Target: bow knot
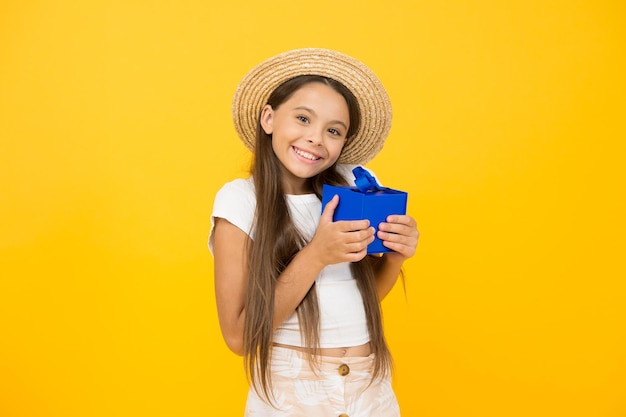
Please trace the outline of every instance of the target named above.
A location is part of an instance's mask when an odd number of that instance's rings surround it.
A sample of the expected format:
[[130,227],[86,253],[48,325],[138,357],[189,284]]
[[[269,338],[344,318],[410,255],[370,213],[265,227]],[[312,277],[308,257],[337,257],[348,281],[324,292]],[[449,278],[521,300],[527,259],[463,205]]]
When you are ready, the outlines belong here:
[[361,167],[357,167],[352,170],[355,177],[355,185],[361,192],[382,191],[386,189],[380,186],[375,179],[368,171]]

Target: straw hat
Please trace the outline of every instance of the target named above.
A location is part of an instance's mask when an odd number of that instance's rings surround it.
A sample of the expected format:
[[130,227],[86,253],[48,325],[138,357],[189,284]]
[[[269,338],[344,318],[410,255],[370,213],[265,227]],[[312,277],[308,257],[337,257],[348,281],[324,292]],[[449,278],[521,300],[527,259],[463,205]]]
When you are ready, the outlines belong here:
[[234,95],[232,112],[235,128],[240,138],[248,149],[254,151],[258,118],[272,91],[285,81],[300,75],[319,75],[334,79],[347,87],[357,99],[361,116],[359,129],[343,150],[338,162],[349,164],[364,164],[370,161],[382,148],[391,127],[392,112],[389,97],[381,82],[369,68],[359,61],[345,54],[327,49],[307,48],[293,50],[271,57],[255,67],[242,79]]

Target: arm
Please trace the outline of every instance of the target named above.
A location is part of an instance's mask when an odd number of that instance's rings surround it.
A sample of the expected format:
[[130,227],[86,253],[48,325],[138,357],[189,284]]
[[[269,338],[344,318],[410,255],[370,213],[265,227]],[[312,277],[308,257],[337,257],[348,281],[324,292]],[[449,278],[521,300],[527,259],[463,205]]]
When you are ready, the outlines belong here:
[[[273,322],[275,330],[292,313],[302,300],[323,268],[327,265],[343,262],[353,262],[362,259],[366,254],[367,245],[374,239],[373,230],[367,220],[354,221],[332,222],[332,217],[338,202],[338,197],[334,197],[326,206],[316,233],[311,242],[298,253],[278,278],[275,290],[275,301]],[[245,303],[248,279],[248,267],[245,246],[249,237],[241,230],[223,218],[217,218],[214,233],[214,265],[216,300],[221,331],[227,345],[236,354],[243,355],[243,333],[245,317]]]
[[419,234],[415,221],[412,217],[405,215],[392,215],[387,218],[387,222],[379,224],[378,238],[382,239],[384,246],[395,251],[385,253],[380,261],[376,263],[374,271],[376,279],[376,286],[379,300],[382,300],[392,289],[401,271],[401,268],[405,260],[413,256],[415,252],[419,238]]
[[245,247],[248,237],[243,231],[223,218],[216,218],[214,229],[214,264],[215,290],[218,318],[223,338],[229,348],[238,355],[243,355],[243,334],[245,314],[245,299],[247,288],[247,257],[245,253]]

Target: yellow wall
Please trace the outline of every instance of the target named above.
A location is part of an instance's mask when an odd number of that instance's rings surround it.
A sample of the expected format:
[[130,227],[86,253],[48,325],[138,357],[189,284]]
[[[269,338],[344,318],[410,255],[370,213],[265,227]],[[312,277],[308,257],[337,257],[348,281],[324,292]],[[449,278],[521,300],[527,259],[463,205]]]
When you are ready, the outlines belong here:
[[407,264],[407,295],[399,285],[384,303],[386,326],[396,361],[395,385],[404,416],[452,417],[553,416],[582,417],[626,417],[626,300],[624,260],[625,58],[625,3],[613,0],[559,1],[356,1],[274,2],[14,0],[0,4],[0,416],[34,416],[241,416],[247,390],[240,359],[227,351],[217,328],[212,282],[212,260],[206,246],[213,195],[224,182],[244,174],[250,156],[236,138],[230,118],[230,101],[238,80],[258,61],[292,47],[315,46],[339,49],[368,63],[386,83],[395,108],[393,130],[385,149],[371,165],[385,185],[409,191],[409,211],[419,220],[422,238],[417,256]]

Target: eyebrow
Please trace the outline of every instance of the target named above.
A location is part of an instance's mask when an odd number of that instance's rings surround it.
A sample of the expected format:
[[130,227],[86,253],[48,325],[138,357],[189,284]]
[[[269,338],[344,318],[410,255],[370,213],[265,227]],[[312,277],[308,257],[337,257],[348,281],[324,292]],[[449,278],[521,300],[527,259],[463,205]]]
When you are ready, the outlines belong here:
[[[315,116],[317,116],[316,112],[312,109],[308,107],[304,106],[300,106],[293,108],[296,110],[305,110],[309,112]],[[339,120],[334,120],[330,122],[332,123],[336,123],[342,125],[347,131],[348,129],[348,127],[343,121]]]

